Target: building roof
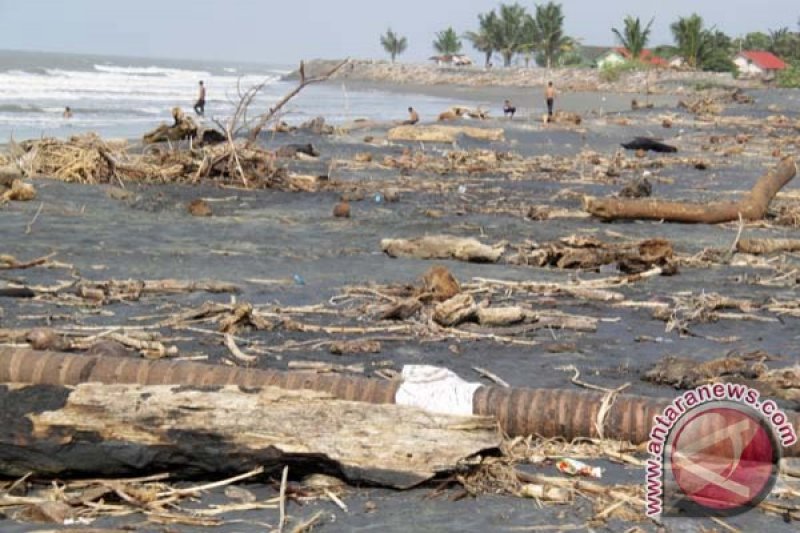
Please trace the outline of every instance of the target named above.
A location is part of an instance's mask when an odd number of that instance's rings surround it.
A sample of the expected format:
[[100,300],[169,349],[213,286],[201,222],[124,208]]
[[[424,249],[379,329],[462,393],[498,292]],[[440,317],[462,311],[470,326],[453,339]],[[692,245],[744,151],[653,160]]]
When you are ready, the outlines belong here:
[[580,48],[580,53],[583,58],[591,62],[596,60],[603,56],[613,48],[608,46],[604,46],[582,45]]
[[739,55],[747,59],[760,68],[766,70],[782,70],[788,67],[785,62],[770,52],[766,51],[742,51],[737,55]]
[[[641,53],[638,59],[643,62],[655,66],[660,66],[664,67],[669,65],[668,61],[660,57],[653,54],[651,50],[644,49]],[[631,58],[631,53],[626,48],[618,47],[613,50],[628,60]]]

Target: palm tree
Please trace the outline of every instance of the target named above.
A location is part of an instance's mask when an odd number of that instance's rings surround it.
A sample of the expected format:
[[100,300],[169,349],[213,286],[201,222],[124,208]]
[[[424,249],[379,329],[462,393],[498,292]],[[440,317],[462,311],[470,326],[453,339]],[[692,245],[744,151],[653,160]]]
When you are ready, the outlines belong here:
[[506,67],[510,66],[513,56],[522,50],[525,45],[531,43],[531,28],[532,20],[526,9],[518,3],[512,4],[501,4],[495,22],[490,28],[490,37],[494,49],[502,55]]
[[534,16],[531,20],[531,33],[534,45],[543,59],[544,65],[549,69],[556,64],[560,55],[571,47],[572,39],[565,35],[563,29],[564,17],[561,4],[557,4],[551,1],[543,5],[536,5],[536,11]]
[[679,51],[679,54],[691,68],[701,68],[704,60],[709,56],[712,51],[711,33],[704,26],[703,18],[696,14],[686,17],[682,17],[672,24],[670,28]]
[[452,27],[448,27],[447,29],[436,34],[436,39],[433,43],[434,48],[439,54],[448,55],[454,55],[460,53],[462,48],[462,43],[457,34]]
[[398,35],[389,28],[385,34],[380,37],[380,42],[386,52],[390,54],[392,63],[394,63],[397,55],[403,54],[407,47],[407,41],[406,37]]
[[749,50],[765,50],[769,48],[771,43],[770,36],[761,32],[752,32],[745,35],[744,39],[739,43],[742,49]]
[[497,23],[497,16],[494,10],[485,14],[479,14],[479,27],[478,31],[469,31],[465,33],[465,38],[470,41],[475,49],[485,55],[485,66],[488,67],[491,61],[491,58],[495,50],[492,36]]
[[798,43],[798,34],[791,32],[788,27],[783,27],[776,30],[769,30],[769,44],[767,49],[774,54],[785,58],[792,57],[797,49]]
[[651,31],[651,27],[654,21],[652,18],[643,29],[639,17],[626,16],[624,20],[624,27],[622,31],[612,27],[612,31],[621,45],[630,53],[632,59],[638,60],[641,56],[646,47]]

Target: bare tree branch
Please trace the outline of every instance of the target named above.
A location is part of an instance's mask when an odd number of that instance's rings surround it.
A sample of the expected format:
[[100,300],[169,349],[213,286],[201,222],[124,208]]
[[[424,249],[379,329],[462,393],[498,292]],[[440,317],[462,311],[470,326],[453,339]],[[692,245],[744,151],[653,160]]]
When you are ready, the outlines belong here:
[[324,81],[328,79],[340,69],[349,62],[349,58],[339,63],[329,71],[319,76],[310,78],[306,78],[305,73],[305,66],[302,61],[299,69],[300,77],[300,84],[287,94],[277,103],[273,106],[265,113],[259,116],[256,124],[250,131],[248,143],[255,142],[263,128],[268,124],[281,109],[285,105],[308,85]]

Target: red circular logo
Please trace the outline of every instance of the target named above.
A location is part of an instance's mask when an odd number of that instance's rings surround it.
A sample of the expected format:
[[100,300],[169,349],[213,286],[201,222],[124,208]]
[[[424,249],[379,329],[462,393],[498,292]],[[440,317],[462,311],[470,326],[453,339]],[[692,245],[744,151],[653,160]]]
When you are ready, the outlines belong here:
[[743,406],[727,405],[713,407],[690,413],[678,423],[672,441],[670,463],[675,480],[681,491],[697,505],[713,512],[730,512],[757,505],[768,493],[774,484],[779,450],[773,436],[757,413]]

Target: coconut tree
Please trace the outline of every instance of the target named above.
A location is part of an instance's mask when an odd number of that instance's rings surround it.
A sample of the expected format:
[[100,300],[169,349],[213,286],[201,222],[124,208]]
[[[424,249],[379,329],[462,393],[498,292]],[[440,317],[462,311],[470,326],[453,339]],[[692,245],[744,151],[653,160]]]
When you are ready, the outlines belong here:
[[466,32],[464,37],[472,43],[473,48],[485,55],[485,66],[488,67],[491,61],[491,57],[495,51],[494,46],[493,35],[497,21],[497,16],[494,10],[485,14],[479,14],[479,29],[476,31],[470,31]]
[[749,32],[740,43],[742,49],[747,50],[767,50],[770,46],[771,43],[770,36],[762,32]]
[[532,20],[526,9],[518,3],[512,4],[500,4],[499,13],[496,17],[495,22],[491,27],[489,35],[493,44],[493,49],[501,54],[506,67],[510,66],[514,55],[522,50],[525,45],[531,43],[531,28]]
[[561,5],[552,2],[542,5],[536,5],[535,13],[530,22],[530,33],[535,48],[543,59],[544,66],[550,68],[556,64],[560,55],[571,47],[572,39],[565,35],[563,28],[564,18]]
[[612,28],[612,31],[618,41],[630,54],[633,59],[639,59],[642,53],[645,49],[649,40],[651,29],[654,19],[651,19],[646,26],[642,27],[639,17],[626,16],[624,20],[624,27],[621,32],[618,28]]
[[701,68],[705,59],[710,55],[713,50],[712,34],[708,30],[704,28],[703,18],[696,14],[686,17],[682,17],[670,25],[672,34],[680,55],[691,68]]
[[769,44],[767,49],[778,56],[789,59],[796,59],[800,58],[800,33],[790,31],[788,27],[784,27],[776,30],[769,30]]
[[403,53],[407,48],[407,38],[394,33],[390,27],[383,36],[380,37],[380,42],[385,51],[390,55],[392,63],[394,63],[397,56]]
[[448,27],[446,30],[437,32],[436,39],[433,43],[433,47],[439,54],[448,55],[454,55],[460,53],[462,48],[462,43],[458,35],[452,27]]

